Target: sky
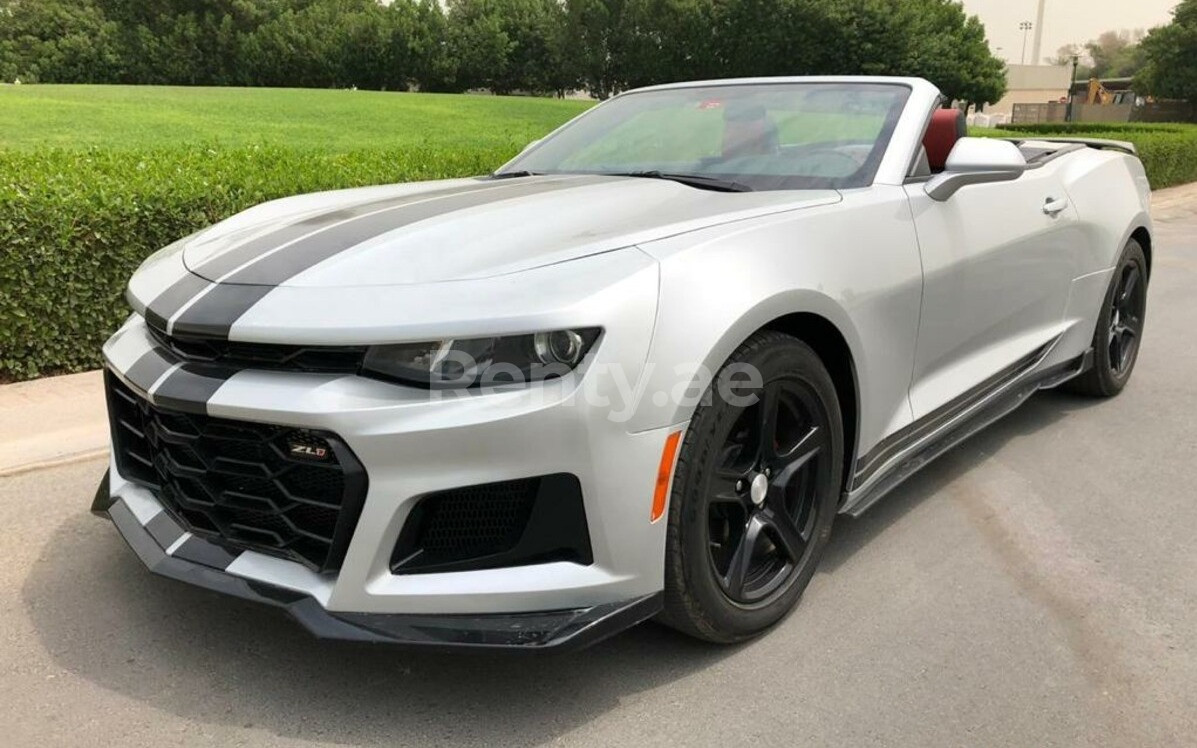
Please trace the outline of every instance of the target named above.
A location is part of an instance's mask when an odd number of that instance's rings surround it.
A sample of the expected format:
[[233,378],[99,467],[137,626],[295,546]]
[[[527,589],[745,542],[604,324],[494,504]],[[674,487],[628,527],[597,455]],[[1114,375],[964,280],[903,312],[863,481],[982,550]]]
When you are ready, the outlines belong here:
[[[1129,29],[1147,29],[1170,22],[1171,10],[1180,0],[1046,0],[1041,57],[1053,56],[1061,46],[1072,43],[1082,44],[1108,30]],[[963,0],[964,9],[970,14],[979,16],[985,25],[988,39],[997,56],[1015,64],[1021,62],[1023,33],[1019,29],[1020,22],[1036,20],[1038,0]],[[1026,49],[1027,64],[1031,63],[1034,30],[1027,34]]]

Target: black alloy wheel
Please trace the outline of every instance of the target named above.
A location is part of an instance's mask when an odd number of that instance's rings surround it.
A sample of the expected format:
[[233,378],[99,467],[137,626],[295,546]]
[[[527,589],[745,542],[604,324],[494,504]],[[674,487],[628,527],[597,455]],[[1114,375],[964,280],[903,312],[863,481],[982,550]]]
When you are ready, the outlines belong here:
[[826,411],[812,389],[799,380],[786,378],[767,383],[754,405],[744,409],[729,429],[718,455],[719,465],[711,475],[707,487],[708,505],[709,558],[721,588],[732,602],[743,605],[757,605],[784,591],[807,555],[818,515],[819,471],[830,466],[825,442],[829,429]]
[[1144,330],[1148,280],[1148,267],[1146,257],[1140,244],[1133,239],[1128,242],[1116,266],[1102,304],[1093,340],[1093,363],[1087,371],[1066,383],[1066,388],[1078,393],[1098,397],[1111,397],[1118,394],[1128,382],[1138,357]]
[[[749,338],[729,359],[694,412],[682,443],[669,498],[663,622],[697,638],[720,643],[738,642],[759,634],[785,616],[795,605],[812,577],[827,542],[840,497],[843,462],[843,429],[835,385],[819,357],[803,342],[779,332],[763,331]],[[734,389],[735,397],[725,397],[730,382],[744,383],[743,373],[750,368],[759,373],[754,389]]]
[[1142,331],[1146,300],[1146,284],[1140,267],[1135,263],[1129,263],[1121,267],[1111,304],[1111,310],[1108,332],[1109,360],[1115,374],[1123,377],[1134,363]]

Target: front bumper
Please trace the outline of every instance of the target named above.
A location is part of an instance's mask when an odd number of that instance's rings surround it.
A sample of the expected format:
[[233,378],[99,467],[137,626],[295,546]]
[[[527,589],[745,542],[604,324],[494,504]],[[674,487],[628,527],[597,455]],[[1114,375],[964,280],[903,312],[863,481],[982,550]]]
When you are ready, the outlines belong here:
[[329,612],[312,596],[287,588],[236,576],[226,570],[237,556],[216,545],[188,533],[163,511],[158,512],[144,525],[122,496],[112,496],[107,473],[93,501],[92,512],[109,518],[128,545],[152,573],[218,592],[282,609],[320,639],[396,644],[422,648],[561,652],[587,647],[655,615],[661,608],[661,592],[624,601],[554,611],[480,615],[435,615]]
[[[137,527],[116,525],[154,571],[239,595],[281,604],[306,623],[318,619],[348,638],[395,641],[502,642],[491,646],[559,647],[593,640],[613,627],[630,625],[656,612],[664,574],[665,523],[649,520],[664,439],[684,423],[631,431],[620,409],[636,405],[624,395],[635,390],[646,365],[655,307],[656,272],[639,273],[569,313],[570,321],[604,326],[604,338],[576,381],[554,380],[511,391],[437,399],[425,391],[352,375],[246,369],[211,379],[155,357],[161,346],[136,314],[103,347],[108,369],[129,391],[157,407],[218,418],[335,434],[355,456],[369,479],[360,514],[339,568],[325,573],[286,559],[245,549],[230,560],[220,547],[191,536],[181,546],[155,541],[148,556],[138,533],[153,535],[164,509],[153,491],[121,474],[114,457],[110,470],[109,499],[128,511]],[[421,499],[444,490],[565,473],[577,479],[590,545],[589,563],[560,560],[467,570],[405,573],[394,570],[392,553]],[[513,330],[566,325],[551,319],[538,324],[510,322]],[[623,379],[599,373],[618,366]]]
[[[432,401],[427,392],[353,376],[242,370],[213,388],[201,406],[208,416],[332,432],[355,454],[369,479],[364,504],[343,561],[335,575],[320,574],[301,565],[250,551],[242,553],[233,569],[237,576],[306,593],[328,610],[391,614],[486,614],[575,609],[641,598],[663,589],[665,524],[650,522],[652,496],[664,440],[677,426],[632,433],[597,402],[618,402],[617,394],[600,391],[597,398],[586,397],[559,380],[511,392]],[[441,490],[566,472],[579,480],[594,561],[587,565],[562,561],[470,571],[405,574],[391,572],[391,555],[410,514],[421,498]],[[155,347],[143,321],[135,316],[104,348],[109,370],[137,394],[158,405],[176,408],[181,404],[173,392],[169,402],[161,397],[164,384],[149,391],[138,388],[136,363]],[[111,471],[112,494],[121,496],[141,517],[163,509],[152,492],[121,475],[114,460]],[[637,360],[613,336],[599,348],[598,366],[605,354],[617,360]]]

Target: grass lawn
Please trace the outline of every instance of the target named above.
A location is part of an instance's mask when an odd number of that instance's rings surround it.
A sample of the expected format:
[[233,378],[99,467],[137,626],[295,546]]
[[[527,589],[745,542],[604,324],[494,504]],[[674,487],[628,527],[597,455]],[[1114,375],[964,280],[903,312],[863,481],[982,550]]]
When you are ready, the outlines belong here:
[[98,366],[100,344],[128,313],[121,294],[129,275],[147,255],[179,238],[255,204],[287,195],[356,186],[483,174],[503,164],[524,146],[586,109],[591,102],[534,98],[323,90],[168,87],[27,85],[0,87],[0,382]]
[[266,144],[331,152],[413,145],[475,148],[506,147],[535,139],[589,107],[590,102],[536,98],[330,90],[66,85],[0,86],[0,148],[26,150],[43,146],[142,149],[200,143],[224,146]]
[[[531,98],[325,90],[114,86],[0,85],[0,381],[92,368],[100,363],[100,345],[129,313],[121,295],[127,279],[146,256],[184,236],[253,205],[286,195],[357,186],[484,174],[503,164],[528,143],[586,109],[590,102]],[[1197,127],[1101,127],[1101,136],[1135,140],[1155,187],[1197,179]],[[801,122],[798,132],[851,133],[844,122],[818,117]],[[696,127],[688,140],[713,150],[720,142],[718,128]]]

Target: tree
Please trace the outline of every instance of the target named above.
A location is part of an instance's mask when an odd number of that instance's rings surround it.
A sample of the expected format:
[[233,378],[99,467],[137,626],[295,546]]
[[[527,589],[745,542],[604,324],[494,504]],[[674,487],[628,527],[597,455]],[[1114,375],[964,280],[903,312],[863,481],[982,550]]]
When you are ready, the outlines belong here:
[[1091,75],[1100,78],[1132,77],[1142,66],[1144,62],[1140,41],[1144,35],[1142,31],[1122,31],[1106,31],[1096,39],[1085,44],[1085,48],[1093,64]]
[[614,29],[621,15],[624,0],[565,0],[566,16],[566,40],[574,54],[573,59],[582,85],[599,99],[604,99],[624,88],[616,67],[617,58],[612,48],[615,44]]
[[1083,62],[1087,57],[1087,53],[1077,44],[1071,43],[1059,47],[1055,55],[1044,58],[1044,62],[1051,66],[1060,66],[1071,65],[1074,56]]
[[497,9],[498,0],[448,0],[447,20],[451,45],[458,62],[457,85],[458,90],[490,87],[496,79],[505,77],[509,53],[512,43],[506,32],[500,15]]
[[586,86],[600,98],[633,86],[698,78],[717,77],[828,74],[921,75],[935,82],[951,98],[980,103],[997,101],[1005,91],[1004,64],[990,53],[982,24],[951,0],[567,0],[567,35],[579,61]]
[[949,99],[974,104],[983,104],[997,102],[1006,92],[1005,64],[991,53],[983,25],[977,16],[967,15],[960,4],[951,0],[888,0],[877,7],[884,15],[874,22],[886,24],[891,30],[887,36],[896,47],[886,57],[885,73],[920,76],[936,84]]
[[580,85],[602,98],[634,86],[700,78],[814,74],[923,75],[938,84],[950,97],[977,103],[996,100],[1004,88],[1002,64],[988,52],[983,26],[954,0],[449,0],[446,8],[437,0],[13,0],[0,0],[0,75],[38,80],[178,84],[349,87],[451,91],[485,87],[495,92],[562,92]]
[[106,18],[101,8],[89,0],[0,0],[0,80],[7,81],[18,79],[27,82],[105,82],[119,76],[122,64],[119,51],[118,26]]
[[1053,66],[1072,67],[1074,56],[1078,62],[1075,76],[1077,80],[1086,80],[1092,76],[1092,62],[1086,50],[1077,44],[1067,44],[1058,49],[1056,55],[1044,59],[1046,63]]
[[[967,15],[960,4],[951,0],[791,0],[791,18],[777,26],[785,45],[782,58],[794,69],[783,72],[811,74],[854,74],[920,76],[936,84],[949,99],[980,104],[998,101],[1006,90],[1004,63],[990,52],[983,25],[977,17]],[[778,74],[778,69],[763,74]],[[811,38],[820,40],[810,45]],[[741,44],[751,44],[751,38]]]
[[1135,79],[1135,88],[1138,92],[1164,98],[1182,99],[1197,103],[1197,0],[1183,0],[1174,10],[1173,20],[1170,24],[1153,29],[1141,43],[1146,64]]
[[563,32],[565,27],[564,8],[557,0],[450,0],[447,18],[455,55],[459,61],[458,84],[460,88],[486,88],[496,93],[524,92],[537,93],[563,90],[576,80],[565,71],[566,51]]
[[563,34],[564,26],[564,7],[556,0],[499,0],[497,10],[500,25],[510,42],[507,58],[507,65],[502,74],[493,76],[490,87],[497,93],[515,91],[530,93],[555,92],[574,87],[575,82],[565,69],[567,57]]
[[409,42],[411,53],[412,77],[421,91],[445,92],[457,90],[456,85],[459,62],[456,51],[451,43],[448,22],[438,0],[420,0],[415,9],[415,19]]

